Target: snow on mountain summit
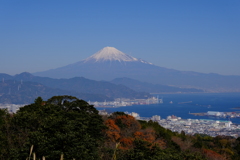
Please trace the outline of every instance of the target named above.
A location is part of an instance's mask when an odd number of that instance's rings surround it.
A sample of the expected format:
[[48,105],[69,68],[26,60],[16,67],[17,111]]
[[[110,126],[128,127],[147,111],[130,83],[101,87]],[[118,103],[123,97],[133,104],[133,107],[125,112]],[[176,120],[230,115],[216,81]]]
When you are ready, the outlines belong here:
[[118,62],[125,61],[139,61],[138,59],[128,55],[120,51],[113,47],[106,47],[102,49],[93,55],[88,58],[84,60],[84,62],[91,61],[99,62],[102,61],[120,61]]

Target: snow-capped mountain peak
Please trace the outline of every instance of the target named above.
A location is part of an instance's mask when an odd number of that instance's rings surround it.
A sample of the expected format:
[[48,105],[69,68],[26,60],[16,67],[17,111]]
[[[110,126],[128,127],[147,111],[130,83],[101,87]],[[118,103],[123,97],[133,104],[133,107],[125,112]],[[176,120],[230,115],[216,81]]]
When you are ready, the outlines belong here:
[[91,61],[97,62],[106,61],[121,61],[119,62],[124,61],[139,61],[138,59],[124,53],[120,51],[113,47],[106,47],[102,49],[93,55],[88,58],[84,60],[84,62]]

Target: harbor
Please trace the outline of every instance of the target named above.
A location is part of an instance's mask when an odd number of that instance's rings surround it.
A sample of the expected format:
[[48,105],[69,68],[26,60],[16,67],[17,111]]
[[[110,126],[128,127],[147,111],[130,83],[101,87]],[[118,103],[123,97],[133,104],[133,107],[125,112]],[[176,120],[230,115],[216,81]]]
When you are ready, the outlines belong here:
[[127,106],[140,105],[146,105],[157,104],[161,104],[163,103],[163,99],[162,98],[154,97],[150,97],[152,98],[144,99],[130,99],[122,98],[118,98],[113,101],[109,101],[99,102],[95,101],[95,102],[88,101],[89,104],[94,105],[94,107],[111,108],[123,107]]

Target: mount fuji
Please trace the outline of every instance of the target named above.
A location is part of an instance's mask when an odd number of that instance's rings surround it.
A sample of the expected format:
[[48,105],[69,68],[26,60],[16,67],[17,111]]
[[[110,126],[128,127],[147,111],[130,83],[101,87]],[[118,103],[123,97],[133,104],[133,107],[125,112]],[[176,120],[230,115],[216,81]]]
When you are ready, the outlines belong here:
[[93,55],[83,61],[86,62],[96,62],[113,61],[117,61],[121,62],[128,61],[128,62],[133,61],[138,61],[138,59],[130,56],[120,51],[113,47],[106,47],[102,49]]
[[105,47],[91,56],[81,61],[62,67],[41,72],[34,73],[34,75],[55,78],[63,78],[84,77],[89,79],[110,81],[116,78],[126,77],[144,82],[181,87],[203,89],[208,92],[240,92],[240,76],[225,76],[217,74],[207,74],[195,72],[187,71],[180,71],[157,66],[144,60],[133,57],[122,52],[113,47]]
[[142,70],[149,70],[149,66],[151,68],[155,68],[156,66],[141,59],[135,58],[120,51],[113,47],[106,47],[89,57],[79,62],[62,67],[46,71],[40,72],[35,73],[34,75],[40,76],[44,76],[54,78],[65,78],[80,77],[84,77],[89,79],[100,80],[111,80],[115,78],[129,76],[133,78],[133,75],[135,75],[134,77],[140,73],[142,74]]

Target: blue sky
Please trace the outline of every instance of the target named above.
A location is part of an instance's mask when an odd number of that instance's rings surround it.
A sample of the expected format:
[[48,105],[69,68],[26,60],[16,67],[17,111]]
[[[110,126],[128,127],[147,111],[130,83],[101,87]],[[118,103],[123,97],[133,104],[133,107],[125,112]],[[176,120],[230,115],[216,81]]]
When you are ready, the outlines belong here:
[[240,75],[240,0],[234,0],[229,1],[225,0],[157,0],[74,0],[68,1],[57,0],[53,1],[49,0],[0,0],[0,73],[5,73],[13,75],[26,71],[32,73],[60,67],[83,60],[95,53],[104,47],[109,46],[114,47],[125,53],[137,58],[141,58],[158,66],[175,69],[183,71],[193,71],[205,73],[216,73],[224,75]]

